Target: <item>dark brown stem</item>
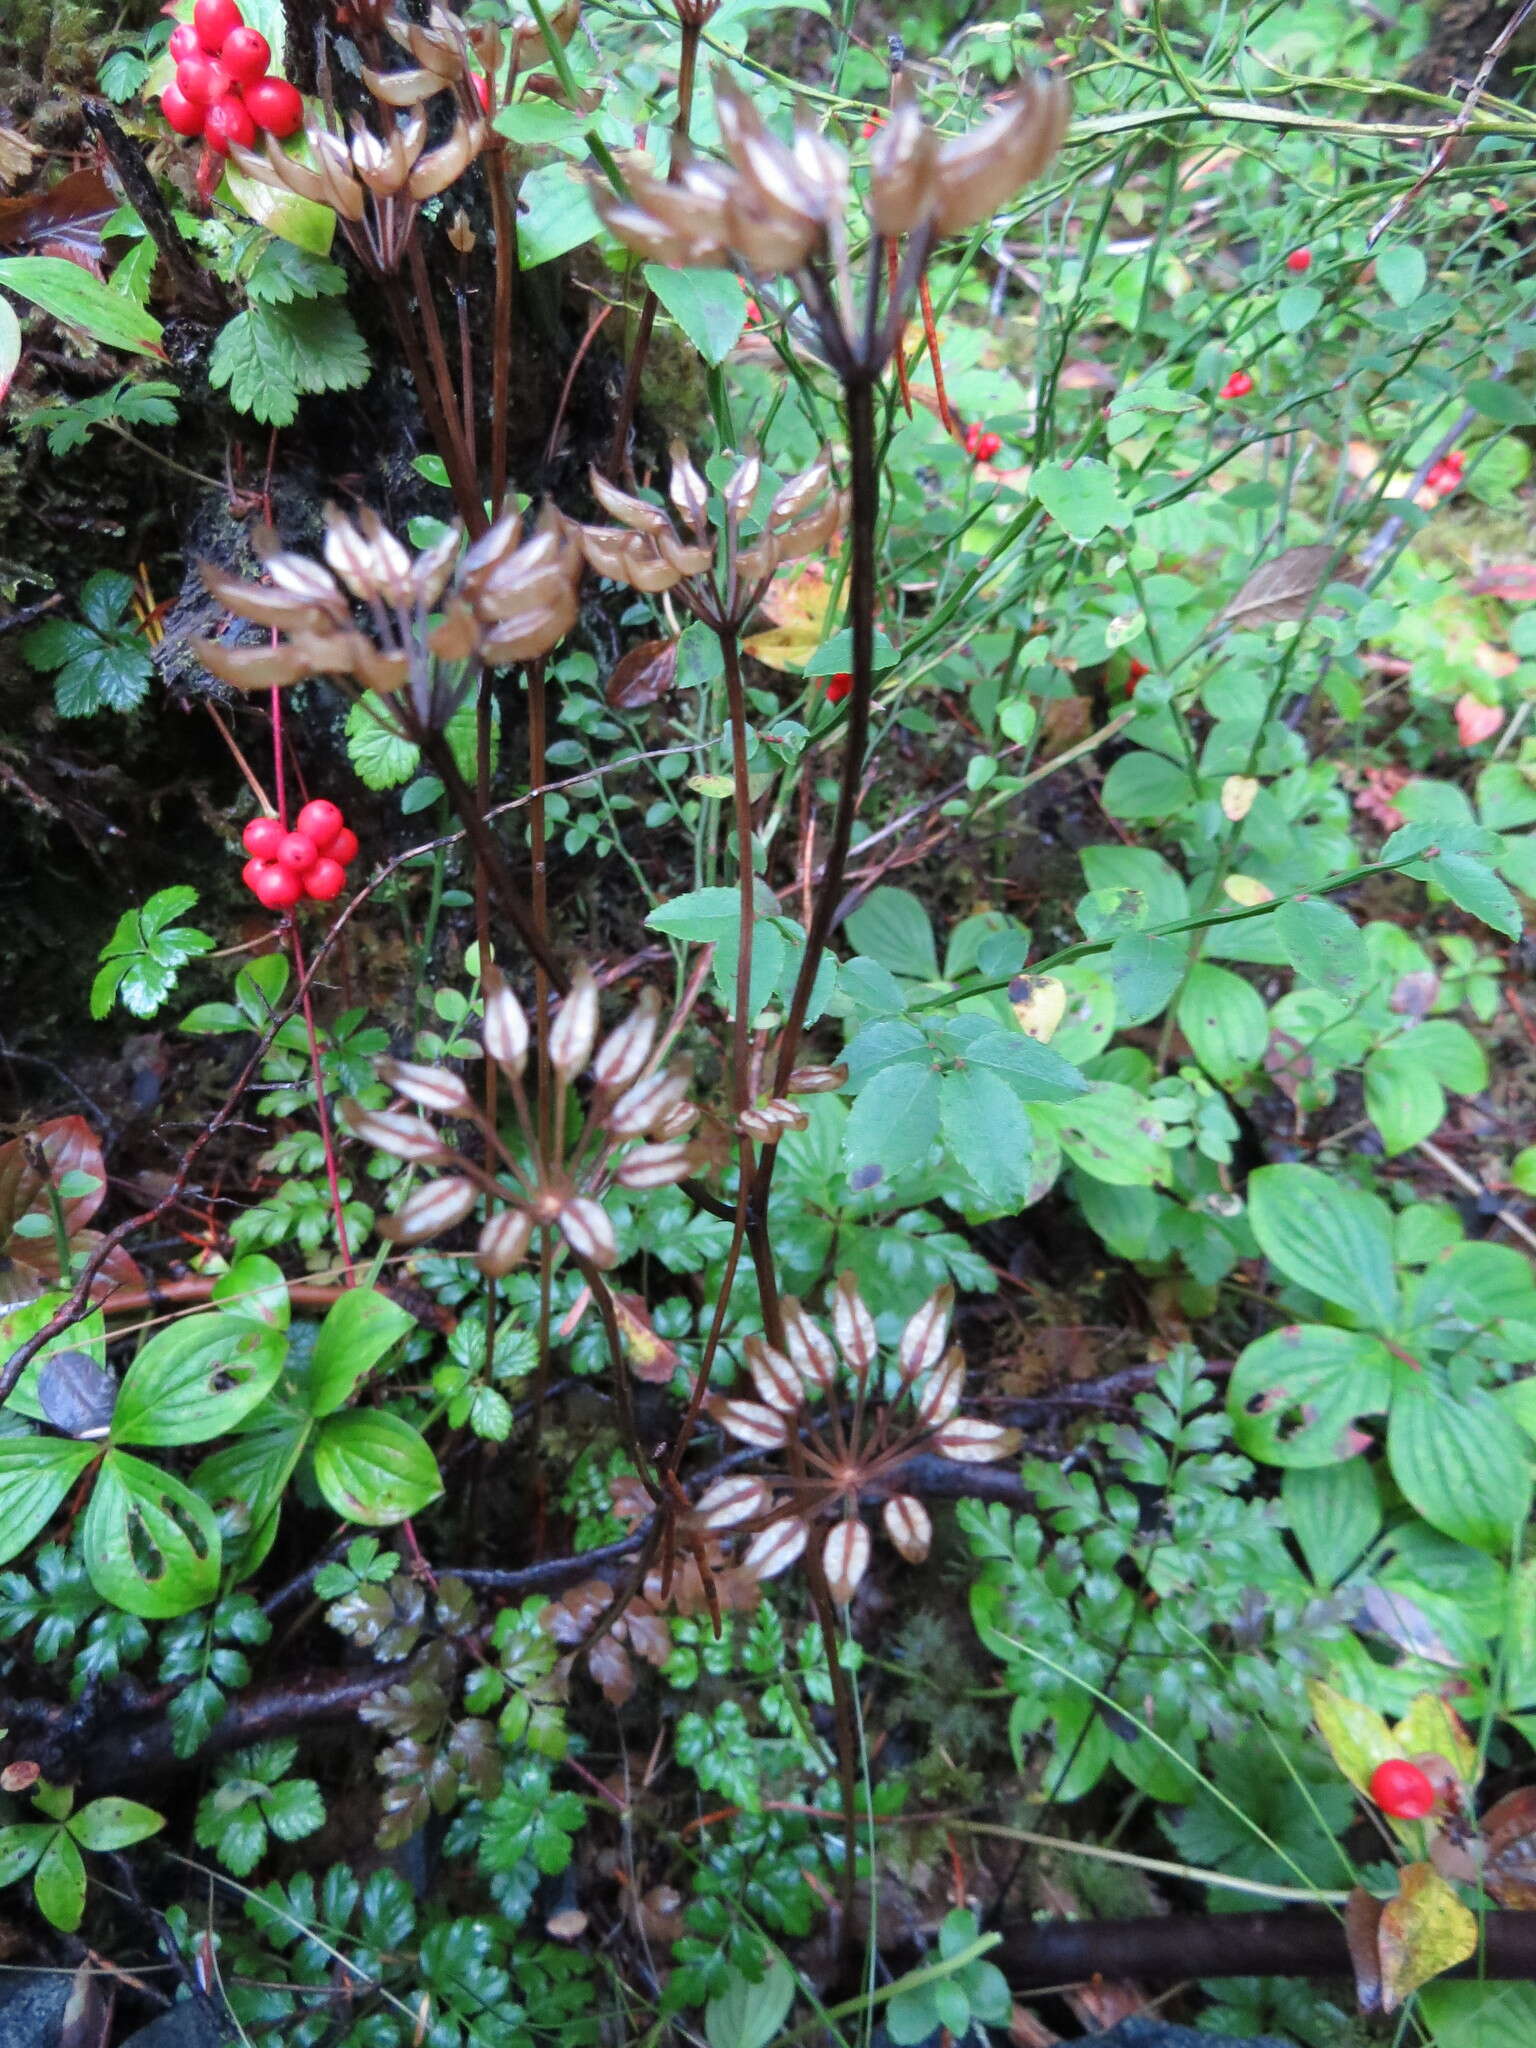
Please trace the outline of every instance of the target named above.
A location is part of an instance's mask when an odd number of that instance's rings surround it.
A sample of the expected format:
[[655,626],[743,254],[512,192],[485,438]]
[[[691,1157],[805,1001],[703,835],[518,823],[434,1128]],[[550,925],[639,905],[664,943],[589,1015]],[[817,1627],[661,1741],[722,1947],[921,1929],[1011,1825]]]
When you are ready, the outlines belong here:
[[431,374],[435,381],[439,411],[452,442],[454,456],[443,455],[451,476],[457,473],[463,489],[455,488],[455,496],[472,540],[486,531],[487,522],[471,457],[464,438],[430,276],[419,232],[412,234],[409,244],[409,259],[428,350]]
[[459,472],[458,443],[439,402],[437,389],[412,318],[407,294],[397,276],[387,275],[380,280],[432,440],[445,466],[457,509],[468,530],[480,532],[484,519],[473,481]]
[[[735,626],[717,626],[716,631],[723,660],[731,735],[734,817],[739,875],[740,922],[732,1044],[732,1105],[738,1119],[750,1103],[751,978],[755,914],[752,805],[746,731],[746,708]],[[744,1167],[750,1148],[743,1139]]]
[[[628,465],[628,443],[658,306],[655,294],[647,288],[638,321],[608,460],[609,475],[618,476]],[[690,12],[682,15],[678,79],[678,110],[673,133],[669,181],[677,178],[686,159],[695,77],[703,20]]]
[[510,402],[510,366],[516,278],[518,267],[514,202],[508,185],[506,148],[503,143],[492,148],[487,160],[487,180],[490,189],[495,249],[495,290],[491,339],[493,388],[492,393],[490,466],[490,503],[494,515],[500,514],[507,484],[507,450]]
[[503,859],[501,848],[463,777],[441,732],[417,726],[411,734],[446,790],[501,905],[534,960],[560,994],[568,993],[569,979],[537,926]]
[[[527,667],[530,780],[530,845],[532,864],[532,909],[535,928],[549,940],[547,845],[547,815],[543,791],[547,770],[548,696],[544,661],[536,660]],[[550,1159],[553,1150],[555,1093],[549,1055],[550,985],[540,969],[536,973],[537,1142],[540,1159]],[[533,1442],[538,1445],[550,1370],[550,1334],[552,1315],[552,1246],[547,1232],[541,1243],[538,1348],[534,1387]]]

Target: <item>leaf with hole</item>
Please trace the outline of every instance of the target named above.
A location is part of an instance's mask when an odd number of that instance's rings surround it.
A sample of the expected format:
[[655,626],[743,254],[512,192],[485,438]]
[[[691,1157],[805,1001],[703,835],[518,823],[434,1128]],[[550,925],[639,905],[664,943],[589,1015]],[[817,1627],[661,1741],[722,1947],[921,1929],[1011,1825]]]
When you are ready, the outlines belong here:
[[1363,1417],[1383,1413],[1394,1396],[1394,1359],[1377,1337],[1320,1324],[1289,1325],[1249,1344],[1240,1355],[1229,1385],[1228,1406],[1239,1448],[1261,1462],[1290,1467],[1327,1466],[1354,1455],[1366,1447],[1369,1438],[1357,1426]]
[[189,1317],[157,1333],[146,1342],[125,1375],[112,1424],[113,1443],[173,1446],[202,1442],[233,1430],[260,1402],[278,1378],[287,1351],[283,1333],[270,1324],[226,1312],[214,1311]]
[[112,1604],[145,1619],[167,1619],[208,1603],[217,1593],[220,1568],[220,1534],[208,1504],[185,1484],[125,1451],[113,1448],[105,1455],[84,1521],[82,1541],[88,1572],[98,1592]]

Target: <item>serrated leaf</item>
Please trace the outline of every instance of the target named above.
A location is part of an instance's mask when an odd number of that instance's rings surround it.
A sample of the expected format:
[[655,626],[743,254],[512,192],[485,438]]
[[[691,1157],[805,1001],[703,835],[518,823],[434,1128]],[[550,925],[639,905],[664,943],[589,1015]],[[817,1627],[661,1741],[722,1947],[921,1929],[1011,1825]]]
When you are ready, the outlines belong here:
[[401,735],[369,698],[364,697],[352,706],[347,715],[345,730],[348,755],[352,767],[367,788],[378,791],[396,787],[410,779],[419,761],[419,749]]
[[1219,616],[1216,624],[1230,624],[1238,630],[1255,630],[1271,624],[1299,622],[1311,609],[1314,596],[1327,581],[1349,581],[1340,551],[1331,543],[1315,543],[1293,547],[1263,563],[1252,571]]
[[591,201],[584,177],[563,162],[537,168],[524,179],[519,191],[519,215],[517,223],[518,258],[522,268],[534,268],[594,238],[601,226]]
[[299,396],[358,387],[367,381],[370,369],[366,346],[344,303],[329,300],[297,300],[287,305],[255,305],[235,317],[220,332],[209,363],[209,381],[215,389],[228,389],[232,405],[264,425],[289,425],[296,416]]
[[1074,540],[1087,542],[1107,528],[1122,528],[1130,522],[1132,508],[1118,495],[1113,468],[1098,459],[1081,457],[1070,463],[1060,461],[1040,465],[1032,474],[1031,487],[1046,510]]

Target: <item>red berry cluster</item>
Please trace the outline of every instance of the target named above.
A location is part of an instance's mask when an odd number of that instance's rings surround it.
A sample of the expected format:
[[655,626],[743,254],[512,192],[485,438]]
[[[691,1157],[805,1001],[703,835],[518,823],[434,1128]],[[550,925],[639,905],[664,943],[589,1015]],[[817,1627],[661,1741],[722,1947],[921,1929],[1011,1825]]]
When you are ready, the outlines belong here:
[[241,875],[244,883],[267,909],[289,909],[303,898],[323,902],[335,899],[346,885],[346,867],[359,851],[356,835],[346,827],[340,807],[322,798],[306,803],[298,814],[293,831],[286,831],[278,818],[264,815],[250,821],[242,834],[242,844],[250,856]]
[[1246,370],[1237,370],[1232,373],[1221,388],[1219,395],[1222,400],[1231,400],[1244,398],[1254,390],[1254,380]]
[[993,431],[984,429],[979,421],[973,421],[968,425],[964,438],[965,450],[978,462],[990,461],[1003,449],[1002,437]]
[[208,148],[221,157],[227,155],[232,144],[254,148],[258,128],[283,140],[297,131],[303,120],[302,98],[293,84],[268,74],[272,52],[265,36],[246,25],[236,0],[196,0],[191,23],[179,25],[170,36],[169,50],[176,61],[175,80],[161,93],[161,110],[169,126],[179,135],[203,138]]
[[1453,450],[1430,467],[1425,479],[1425,487],[1442,497],[1453,495],[1460,489],[1465,462],[1465,455],[1457,450]]

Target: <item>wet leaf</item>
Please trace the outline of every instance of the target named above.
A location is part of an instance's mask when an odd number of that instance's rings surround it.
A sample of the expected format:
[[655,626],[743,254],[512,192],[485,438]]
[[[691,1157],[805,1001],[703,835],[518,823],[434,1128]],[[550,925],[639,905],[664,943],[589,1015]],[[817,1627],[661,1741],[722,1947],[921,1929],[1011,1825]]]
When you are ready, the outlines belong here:
[[610,673],[606,688],[607,703],[613,708],[627,710],[639,709],[658,702],[675,686],[677,666],[677,642],[669,639],[652,639],[640,643],[626,652]]
[[98,168],[89,166],[70,173],[50,189],[0,201],[0,250],[10,253],[62,257],[79,265],[99,278],[102,274],[102,228],[119,204]]

